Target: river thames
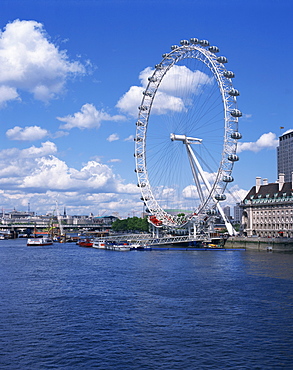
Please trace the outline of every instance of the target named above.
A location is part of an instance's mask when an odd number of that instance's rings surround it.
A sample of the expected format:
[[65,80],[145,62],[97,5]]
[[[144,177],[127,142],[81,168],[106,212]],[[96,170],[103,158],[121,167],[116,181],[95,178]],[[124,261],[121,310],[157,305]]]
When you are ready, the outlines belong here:
[[169,369],[293,369],[293,254],[244,251],[183,251],[173,250],[116,252],[80,247],[74,244],[57,244],[45,247],[27,247],[25,239],[0,241],[0,285],[1,292],[0,335],[1,347],[0,368],[17,370],[54,369]]

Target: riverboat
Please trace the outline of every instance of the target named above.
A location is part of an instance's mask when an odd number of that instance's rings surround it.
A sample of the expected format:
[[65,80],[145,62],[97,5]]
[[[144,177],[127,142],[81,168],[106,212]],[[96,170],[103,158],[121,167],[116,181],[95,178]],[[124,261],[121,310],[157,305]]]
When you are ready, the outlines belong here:
[[79,239],[79,240],[77,244],[82,247],[93,247],[93,239],[89,238],[82,238],[84,239]]
[[133,244],[126,241],[117,242],[112,240],[103,240],[99,239],[93,241],[93,247],[98,249],[102,249],[118,251],[126,251],[135,250],[135,249],[139,250],[140,247],[139,244]]
[[46,246],[51,245],[53,244],[53,240],[51,238],[47,237],[44,237],[40,238],[29,238],[27,241],[27,246]]
[[106,244],[105,240],[94,240],[93,243],[92,247],[98,249],[106,249]]

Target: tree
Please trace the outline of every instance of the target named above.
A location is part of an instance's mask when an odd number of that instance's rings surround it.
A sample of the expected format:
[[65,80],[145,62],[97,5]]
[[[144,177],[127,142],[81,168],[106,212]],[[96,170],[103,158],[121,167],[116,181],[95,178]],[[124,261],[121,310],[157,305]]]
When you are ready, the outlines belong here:
[[130,232],[139,231],[145,232],[148,231],[149,227],[148,223],[147,218],[141,219],[143,218],[134,217],[121,220],[116,220],[112,225],[112,230],[117,232],[126,231]]

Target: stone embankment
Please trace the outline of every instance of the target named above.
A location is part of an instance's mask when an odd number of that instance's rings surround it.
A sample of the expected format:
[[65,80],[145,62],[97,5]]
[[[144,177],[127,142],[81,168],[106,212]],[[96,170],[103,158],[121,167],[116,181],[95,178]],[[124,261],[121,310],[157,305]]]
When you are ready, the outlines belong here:
[[251,237],[229,237],[225,244],[225,248],[244,248],[247,250],[272,251],[285,252],[293,252],[293,238],[273,238]]

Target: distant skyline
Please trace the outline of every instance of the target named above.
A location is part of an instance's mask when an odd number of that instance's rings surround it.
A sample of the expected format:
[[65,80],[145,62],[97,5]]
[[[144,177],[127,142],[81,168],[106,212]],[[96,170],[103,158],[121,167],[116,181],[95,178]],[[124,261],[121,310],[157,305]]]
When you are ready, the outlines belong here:
[[3,0],[0,5],[1,18],[0,51],[0,209],[24,211],[30,206],[31,211],[45,214],[53,211],[57,199],[61,211],[65,206],[68,214],[110,215],[116,212],[123,217],[141,214],[143,207],[134,170],[134,147],[135,123],[140,99],[137,94],[149,72],[173,44],[192,37],[209,40],[211,44],[219,47],[221,54],[228,58],[227,69],[235,72],[234,87],[240,91],[238,105],[243,114],[239,122],[239,130],[242,134],[238,150],[240,161],[235,165],[233,173],[234,181],[225,204],[231,207],[244,198],[258,175],[274,183],[277,179],[277,154],[278,136],[293,128],[291,110],[293,94],[291,22],[293,3],[287,2],[241,0],[237,1],[165,0],[100,0],[30,1]]

